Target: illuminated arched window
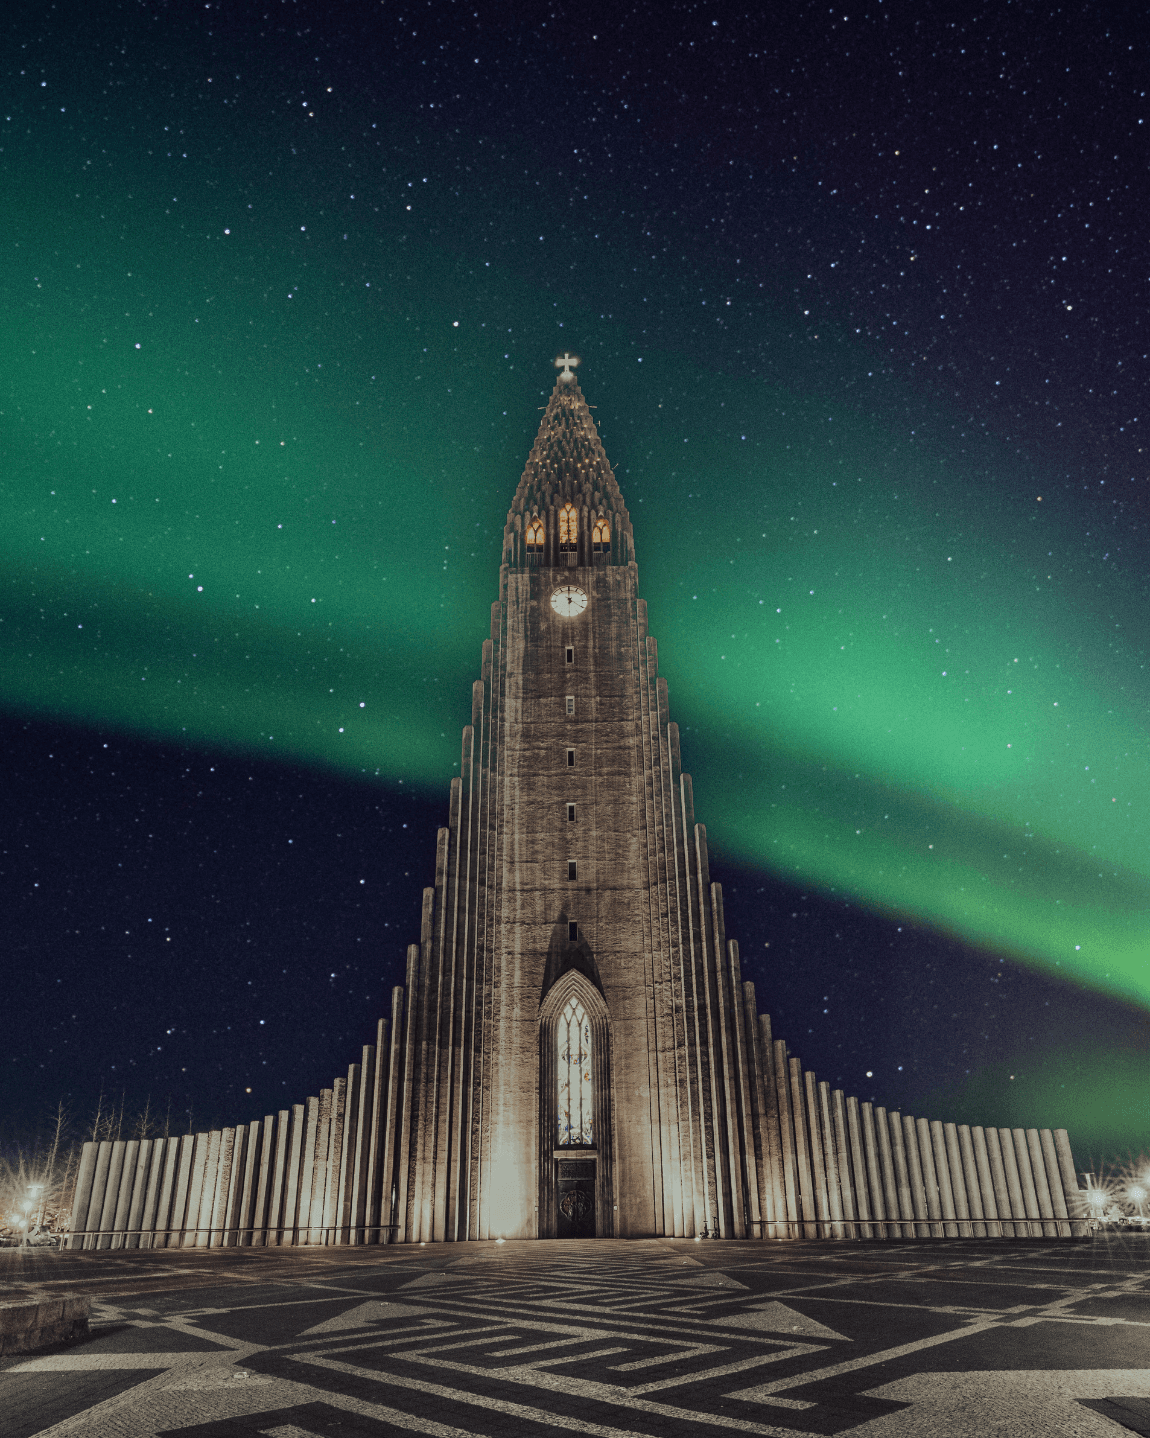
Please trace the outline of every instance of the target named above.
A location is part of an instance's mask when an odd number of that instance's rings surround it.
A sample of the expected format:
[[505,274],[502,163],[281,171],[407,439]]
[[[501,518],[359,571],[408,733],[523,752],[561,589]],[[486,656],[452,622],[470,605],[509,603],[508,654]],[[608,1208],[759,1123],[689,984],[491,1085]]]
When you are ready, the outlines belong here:
[[561,551],[572,551],[576,549],[577,533],[577,513],[573,505],[569,501],[561,509],[559,515],[559,538]]
[[591,1035],[590,1022],[581,1004],[572,997],[560,1015],[556,1026],[557,1058],[557,1146],[593,1146],[593,1113]]
[[525,534],[527,551],[529,555],[533,554],[537,555],[542,552],[544,546],[545,532],[542,522],[539,518],[535,518],[528,524]]
[[610,527],[606,518],[600,516],[595,520],[592,530],[592,545],[594,553],[606,553],[610,547]]

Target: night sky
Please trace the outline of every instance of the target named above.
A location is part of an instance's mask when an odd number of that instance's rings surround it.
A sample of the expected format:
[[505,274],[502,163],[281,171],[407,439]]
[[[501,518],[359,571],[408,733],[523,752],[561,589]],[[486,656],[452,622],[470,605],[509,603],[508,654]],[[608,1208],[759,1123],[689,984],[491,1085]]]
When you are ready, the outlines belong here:
[[877,3],[840,6],[277,4],[16,7],[7,32],[1,125],[0,688],[4,761],[0,873],[4,1001],[0,1138],[28,1136],[63,1097],[80,1129],[102,1091],[131,1117],[149,1104],[178,1128],[244,1121],[319,1091],[369,1042],[413,940],[498,581],[501,529],[563,350],[571,350],[634,522],[641,587],[746,974],[803,1063],[862,1098],[944,1120],[1068,1126],[1080,1165],[1150,1145],[1150,840],[1148,460],[1147,79],[1144,15],[1136,8]]

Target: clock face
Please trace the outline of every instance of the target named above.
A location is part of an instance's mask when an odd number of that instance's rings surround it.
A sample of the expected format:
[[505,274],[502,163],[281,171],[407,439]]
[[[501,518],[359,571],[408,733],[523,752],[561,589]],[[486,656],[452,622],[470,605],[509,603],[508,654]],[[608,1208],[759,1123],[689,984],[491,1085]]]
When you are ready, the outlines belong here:
[[588,596],[582,588],[572,585],[567,585],[556,589],[552,594],[550,600],[552,608],[560,615],[566,617],[573,617],[583,612],[588,602]]

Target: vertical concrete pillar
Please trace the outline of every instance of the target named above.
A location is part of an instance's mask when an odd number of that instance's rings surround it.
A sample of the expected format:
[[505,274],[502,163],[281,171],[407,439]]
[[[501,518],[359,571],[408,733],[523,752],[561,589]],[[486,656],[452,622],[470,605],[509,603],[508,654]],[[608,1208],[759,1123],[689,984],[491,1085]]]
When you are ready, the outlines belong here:
[[309,1245],[321,1245],[325,1244],[324,1222],[324,1206],[330,1157],[330,1131],[333,1089],[328,1088],[320,1090],[310,1193],[307,1241]]
[[240,1210],[242,1201],[248,1131],[246,1126],[240,1125],[233,1132],[229,1176],[228,1180],[221,1238],[222,1247],[236,1247],[240,1245]]
[[[997,1129],[988,1127],[974,1129],[976,1159],[979,1157],[979,1135],[981,1134],[986,1156],[986,1165],[990,1180],[990,1189],[983,1188],[983,1201],[988,1217],[992,1216],[998,1220],[997,1225],[988,1225],[988,1236],[1014,1238],[1014,1228],[1010,1218],[1010,1204]],[[980,1181],[984,1175],[980,1166]]]
[[846,1221],[845,1235],[848,1239],[856,1240],[860,1237],[851,1171],[851,1155],[843,1093],[841,1089],[835,1089],[831,1096],[831,1107],[837,1171],[843,1217]]
[[784,1189],[786,1224],[785,1237],[796,1239],[799,1235],[798,1171],[793,1119],[791,1111],[786,1045],[783,1040],[775,1040],[773,1046],[775,1089],[778,1107],[781,1151],[781,1164]]
[[316,1147],[319,1124],[319,1097],[309,1097],[306,1102],[301,1151],[296,1243],[305,1245],[310,1242],[310,1218],[311,1197],[316,1160]]
[[807,1117],[813,1190],[818,1220],[817,1232],[819,1237],[830,1238],[827,1177],[820,1117],[820,1108],[815,1073],[807,1070],[804,1074],[803,1098]]
[[288,1159],[288,1149],[290,1110],[278,1111],[275,1138],[275,1149],[270,1178],[270,1192],[267,1216],[266,1245],[279,1246],[283,1240],[283,1220],[285,1184]]
[[112,1142],[107,1140],[97,1142],[95,1167],[86,1222],[86,1234],[83,1245],[88,1250],[98,1248],[101,1228],[101,1218],[107,1186],[108,1176],[112,1155]]
[[355,1148],[360,1102],[360,1085],[361,1069],[360,1064],[351,1064],[348,1069],[341,1154],[339,1166],[338,1189],[335,1226],[335,1244],[350,1244],[352,1168],[355,1156]]
[[[396,985],[392,991],[392,1014],[388,1061],[388,1071],[381,1171],[380,1204],[381,1242],[394,1242],[396,1235],[393,1225],[396,1221],[396,1167],[399,1137],[404,1023],[405,990]],[[481,1041],[478,1034],[475,1040],[477,1047]]]
[[1059,1170],[1053,1136],[1051,1130],[1045,1129],[1040,1131],[1041,1147],[1053,1212],[1057,1221],[1057,1235],[1062,1238],[1068,1238],[1071,1233],[1061,1175]]
[[1045,1237],[1057,1237],[1058,1233],[1042,1149],[1038,1129],[1026,1129],[1025,1134],[1032,1178],[1039,1213],[1042,1219],[1042,1232]]
[[[853,1174],[855,1201],[859,1224],[855,1235],[860,1239],[868,1240],[877,1234],[869,1221],[872,1217],[870,1179],[858,1097],[851,1095],[846,1098],[846,1117]],[[877,1167],[877,1152],[874,1156]]]
[[259,1182],[260,1165],[263,1142],[263,1127],[259,1120],[251,1120],[248,1126],[244,1161],[242,1188],[237,1217],[237,1227],[236,1246],[247,1247],[254,1245],[255,1203]]
[[182,1135],[166,1139],[165,1165],[156,1217],[154,1247],[164,1248],[174,1246],[172,1230],[172,1214],[179,1189],[179,1179],[182,1162],[184,1145]]
[[1014,1221],[1014,1237],[1030,1237],[1029,1225],[1026,1221],[1026,1210],[1019,1177],[1012,1133],[1009,1128],[999,1128],[997,1132],[1000,1157],[1007,1191],[1008,1209]]
[[1085,1210],[1068,1136],[1067,1129],[1053,1130],[1053,1139],[1064,1196],[1070,1221],[1071,1237],[1086,1237],[1090,1230],[1084,1216]]
[[[929,1138],[932,1151],[937,1182],[939,1203],[944,1222],[943,1233],[945,1237],[955,1237],[959,1235],[954,1184],[943,1126],[940,1121],[931,1121],[929,1128]],[[957,1173],[957,1183],[961,1187],[962,1177],[960,1168]],[[965,1198],[962,1204],[965,1210]]]
[[965,1168],[956,1126],[952,1121],[942,1125],[943,1136],[955,1215],[958,1221],[958,1236],[965,1238],[974,1236],[970,1216],[970,1211],[966,1189]]
[[99,1224],[99,1236],[97,1246],[101,1249],[107,1249],[112,1246],[112,1234],[126,1145],[125,1141],[118,1140],[111,1143],[110,1154]]
[[775,1212],[770,1180],[764,1103],[765,1095],[759,1037],[759,1020],[754,986],[751,981],[744,981],[742,988],[750,1101],[748,1165],[754,1169],[752,1182],[757,1192],[759,1222],[753,1236],[761,1240],[775,1237]]
[[141,1221],[140,1247],[147,1248],[155,1246],[158,1206],[165,1165],[166,1150],[171,1141],[160,1137],[153,1142],[147,1190]]
[[815,1198],[809,1146],[809,1117],[806,1111],[801,1065],[798,1058],[789,1058],[790,1095],[794,1126],[799,1194],[803,1220],[803,1237],[814,1238],[820,1236],[817,1224],[818,1213]]
[[[370,1141],[373,1124],[372,1103],[375,1083],[375,1046],[365,1045],[362,1050],[360,1096],[356,1117],[355,1145],[351,1168],[348,1244],[362,1245],[365,1239],[366,1211],[366,1186]],[[434,1208],[434,1172],[428,1177],[428,1198]],[[433,1147],[428,1157],[429,1167],[435,1168]],[[437,1237],[443,1237],[443,1224],[441,1218]],[[443,1106],[448,1107],[448,1095],[443,1095]],[[445,1202],[446,1194],[444,1188],[442,1195]]]
[[208,1236],[210,1248],[223,1246],[229,1194],[231,1183],[236,1130],[232,1128],[220,1130],[218,1158],[215,1174],[213,1195],[209,1222],[210,1228]]
[[139,1140],[125,1141],[123,1161],[112,1223],[111,1246],[114,1250],[125,1248],[125,1236],[139,1150]]
[[[362,1241],[374,1244],[380,1242],[379,1217],[381,1182],[381,1170],[388,1073],[388,1020],[381,1017],[377,1022],[374,1071],[366,1169],[366,1181],[364,1205],[364,1222],[366,1226]],[[456,1165],[458,1171],[460,1111],[457,1103],[454,1126]],[[457,1090],[462,1082],[457,1080]]]
[[[407,957],[406,1012],[404,1027],[404,1048],[401,1116],[397,1174],[397,1196],[394,1221],[398,1226],[396,1230],[396,1241],[405,1242],[412,1236],[408,1217],[412,1142],[412,1111],[415,1101],[418,995],[416,987],[420,965],[420,945],[409,945]],[[487,1224],[486,1214],[481,1214],[481,1227],[485,1232]]]
[[346,1113],[346,1078],[338,1077],[333,1082],[332,1117],[329,1134],[328,1172],[325,1189],[323,1219],[325,1245],[333,1245],[336,1241],[340,1165],[343,1148],[343,1136]]
[[275,1131],[276,1123],[274,1115],[266,1115],[261,1124],[260,1153],[256,1175],[256,1193],[252,1219],[251,1246],[266,1246],[275,1241],[269,1232],[269,1220],[268,1215],[274,1180],[275,1154]]
[[1027,1237],[1041,1237],[1043,1232],[1034,1179],[1031,1167],[1026,1131],[1021,1128],[1011,1129],[1011,1135],[1019,1181],[1027,1223]]
[[303,1139],[305,1128],[305,1106],[301,1104],[292,1105],[289,1127],[284,1187],[284,1201],[281,1242],[286,1246],[295,1246],[298,1242],[298,1213],[300,1173]]
[[94,1140],[83,1143],[74,1191],[69,1236],[67,1247],[75,1249],[84,1247],[85,1241],[84,1234],[88,1226],[88,1210],[91,1203],[93,1179],[95,1174],[99,1146]]
[[[872,1189],[872,1200],[876,1207],[876,1213],[887,1220],[880,1235],[889,1239],[901,1237],[902,1230],[897,1221],[899,1216],[898,1194],[891,1147],[887,1112],[881,1107],[875,1108],[866,1103],[863,1107],[864,1127],[865,1134],[868,1123],[873,1124],[875,1148],[878,1158],[880,1186]],[[881,1211],[878,1206],[880,1196],[882,1203]]]
[[844,1215],[839,1175],[838,1153],[831,1110],[829,1081],[821,1081],[817,1087],[818,1113],[822,1143],[828,1211],[831,1222],[830,1237],[841,1241],[846,1235],[842,1220]]
[[141,1236],[140,1232],[153,1144],[152,1140],[144,1139],[139,1142],[131,1199],[126,1222],[127,1231],[123,1247],[136,1248],[141,1246]]
[[780,1221],[785,1220],[785,1198],[782,1181],[777,1096],[774,1091],[773,1056],[769,1015],[758,1015],[752,992],[748,1018],[748,1033],[753,1037],[753,1061],[756,1074],[756,1094],[758,1113],[759,1155],[761,1160],[762,1208],[765,1222],[762,1233],[763,1238],[778,1239],[786,1236],[785,1228],[780,1227]]
[[727,939],[728,977],[731,989],[729,1022],[736,1073],[735,1092],[737,1100],[739,1121],[735,1129],[740,1148],[739,1162],[733,1164],[733,1183],[741,1194],[739,1207],[743,1214],[743,1232],[745,1236],[758,1239],[763,1238],[763,1217],[760,1201],[759,1167],[757,1163],[755,1139],[756,1119],[753,1105],[750,1062],[745,1024],[746,997],[743,986],[737,941]]
[[888,1113],[887,1120],[890,1148],[894,1170],[897,1206],[895,1212],[904,1220],[900,1229],[900,1237],[911,1238],[917,1235],[914,1222],[906,1222],[914,1219],[914,1206],[903,1132],[902,1116],[897,1111]]
[[915,1233],[917,1237],[931,1237],[932,1227],[928,1221],[931,1216],[927,1207],[922,1165],[923,1157],[919,1150],[916,1122],[912,1116],[902,1116],[902,1128],[912,1203],[916,1220]]
[[210,1134],[205,1132],[195,1136],[184,1226],[180,1246],[187,1247],[197,1247],[201,1223],[201,1204],[205,1183],[205,1173],[208,1165]]
[[961,1124],[958,1128],[958,1140],[969,1208],[972,1220],[973,1237],[988,1237],[979,1172],[970,1126]]
[[942,1220],[941,1190],[938,1172],[933,1150],[930,1124],[925,1118],[917,1118],[914,1127],[915,1137],[921,1166],[922,1180],[928,1218],[928,1236],[941,1239],[944,1235]]

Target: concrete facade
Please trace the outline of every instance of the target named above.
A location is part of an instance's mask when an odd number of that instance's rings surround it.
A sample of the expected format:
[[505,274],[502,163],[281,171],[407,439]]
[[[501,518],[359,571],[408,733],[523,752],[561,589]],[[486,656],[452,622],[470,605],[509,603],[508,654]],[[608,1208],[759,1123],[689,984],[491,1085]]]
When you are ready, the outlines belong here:
[[706,831],[698,821],[639,587],[631,522],[580,387],[566,370],[552,394],[505,524],[499,592],[437,852],[434,884],[424,892],[420,939],[407,950],[407,981],[358,1059],[319,1096],[244,1128],[151,1142],[86,1146],[74,1214],[75,1246],[184,1246],[419,1242],[566,1237],[880,1238],[1074,1235],[1083,1231],[1072,1155],[1065,1131],[971,1129],[878,1110],[818,1081],[773,1033],[740,969],[738,945],[725,934],[721,888],[710,880]]

